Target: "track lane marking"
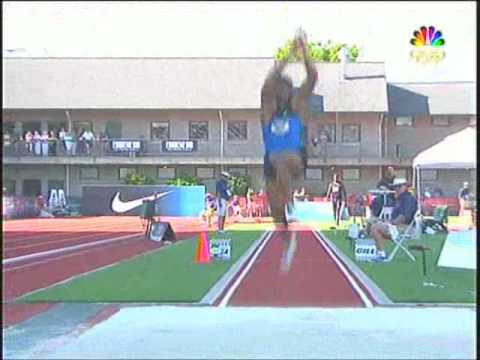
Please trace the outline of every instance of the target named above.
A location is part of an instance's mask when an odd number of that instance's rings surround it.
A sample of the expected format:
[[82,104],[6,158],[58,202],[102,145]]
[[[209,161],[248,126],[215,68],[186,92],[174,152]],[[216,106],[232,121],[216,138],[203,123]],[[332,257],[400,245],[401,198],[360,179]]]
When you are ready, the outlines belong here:
[[248,273],[256,260],[266,245],[270,240],[273,236],[274,232],[270,231],[265,237],[263,241],[257,249],[257,250],[253,255],[239,276],[228,290],[227,292],[217,307],[226,307],[226,306],[236,290],[239,286],[241,282]]
[[54,254],[67,252],[79,249],[96,246],[97,245],[105,244],[126,239],[130,238],[139,237],[141,233],[131,234],[109,239],[105,240],[90,242],[82,244],[67,247],[58,249],[51,250],[30,254],[8,259],[2,260],[2,265],[5,265],[22,261],[50,255]]
[[350,274],[336,256],[331,250],[324,242],[320,235],[316,231],[312,231],[313,235],[328,254],[333,260],[336,264],[352,287],[363,302],[367,308],[372,308],[373,304],[368,297]]

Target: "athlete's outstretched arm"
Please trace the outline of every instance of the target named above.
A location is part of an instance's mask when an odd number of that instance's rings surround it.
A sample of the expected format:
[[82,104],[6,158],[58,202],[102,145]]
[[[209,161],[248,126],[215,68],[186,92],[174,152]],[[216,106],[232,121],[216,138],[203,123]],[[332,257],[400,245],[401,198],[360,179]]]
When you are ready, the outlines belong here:
[[307,49],[307,44],[305,39],[298,39],[297,43],[302,52],[304,63],[307,76],[300,88],[297,96],[294,103],[295,111],[299,112],[301,111],[305,111],[308,99],[313,92],[315,86],[318,79],[318,73],[316,68],[309,56]]
[[262,127],[265,121],[270,121],[272,116],[276,109],[275,97],[280,81],[281,75],[287,64],[287,60],[286,58],[280,61],[275,61],[275,65],[269,72],[264,82],[261,92],[261,117]]

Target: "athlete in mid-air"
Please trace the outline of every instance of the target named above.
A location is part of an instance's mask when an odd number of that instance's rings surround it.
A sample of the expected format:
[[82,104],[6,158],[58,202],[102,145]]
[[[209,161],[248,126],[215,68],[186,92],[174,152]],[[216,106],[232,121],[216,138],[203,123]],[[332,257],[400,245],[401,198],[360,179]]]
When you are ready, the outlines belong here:
[[261,93],[261,118],[265,151],[264,160],[264,169],[267,193],[274,222],[278,224],[288,225],[285,211],[285,207],[290,200],[292,180],[298,179],[306,167],[306,141],[303,120],[307,117],[308,107],[308,99],[312,93],[318,77],[317,70],[310,60],[307,50],[307,40],[304,31],[297,31],[294,41],[294,51],[301,51],[307,75],[306,79],[297,91],[294,90],[291,78],[283,72],[287,64],[287,59],[277,62],[266,78]]

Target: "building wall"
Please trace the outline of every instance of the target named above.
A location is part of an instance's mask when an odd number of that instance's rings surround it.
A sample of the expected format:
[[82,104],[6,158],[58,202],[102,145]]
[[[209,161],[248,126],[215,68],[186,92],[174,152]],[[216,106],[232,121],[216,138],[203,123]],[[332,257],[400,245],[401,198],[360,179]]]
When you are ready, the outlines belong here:
[[402,152],[413,156],[426,149],[438,142],[448,135],[457,132],[470,125],[471,121],[475,120],[475,116],[467,116],[458,115],[454,116],[450,116],[450,122],[448,126],[437,126],[432,124],[432,117],[428,116],[416,116],[413,121],[413,126],[395,126],[394,118],[386,118],[386,143],[390,151],[393,151],[393,147],[398,144],[405,149]]

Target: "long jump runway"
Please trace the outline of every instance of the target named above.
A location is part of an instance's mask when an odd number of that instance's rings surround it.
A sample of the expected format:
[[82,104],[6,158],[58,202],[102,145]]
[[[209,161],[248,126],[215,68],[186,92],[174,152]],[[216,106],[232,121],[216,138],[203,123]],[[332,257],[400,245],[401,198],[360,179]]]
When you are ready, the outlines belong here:
[[325,248],[320,239],[310,230],[300,230],[295,232],[297,242],[289,270],[285,272],[281,270],[282,253],[285,247],[283,232],[274,232],[272,236],[266,240],[265,244],[259,246],[259,256],[252,263],[250,269],[244,268],[242,273],[222,295],[217,301],[217,305],[242,306],[317,307],[372,307],[372,301],[364,289],[335,256]]

